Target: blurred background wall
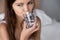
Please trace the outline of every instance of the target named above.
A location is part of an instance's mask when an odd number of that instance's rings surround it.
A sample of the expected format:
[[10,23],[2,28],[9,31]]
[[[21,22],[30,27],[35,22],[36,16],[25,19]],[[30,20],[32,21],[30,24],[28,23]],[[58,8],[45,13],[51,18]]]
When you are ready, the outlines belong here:
[[60,0],[40,0],[40,9],[45,11],[47,15],[48,15],[53,18],[54,18],[58,21],[60,21]]
[[0,0],[0,13],[3,12],[4,12],[4,1],[6,0]]

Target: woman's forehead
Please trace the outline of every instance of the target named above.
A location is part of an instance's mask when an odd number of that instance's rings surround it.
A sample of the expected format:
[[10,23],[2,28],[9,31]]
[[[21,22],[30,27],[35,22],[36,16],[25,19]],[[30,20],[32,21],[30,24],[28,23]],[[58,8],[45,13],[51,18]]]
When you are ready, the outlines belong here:
[[18,2],[16,3],[21,2],[25,2],[25,3],[30,1],[34,1],[32,0],[17,0],[14,2]]

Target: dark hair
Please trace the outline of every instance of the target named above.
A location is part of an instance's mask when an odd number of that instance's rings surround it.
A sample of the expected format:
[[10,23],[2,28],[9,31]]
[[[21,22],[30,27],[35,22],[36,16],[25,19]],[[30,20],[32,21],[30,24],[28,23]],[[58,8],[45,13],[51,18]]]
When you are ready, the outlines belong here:
[[9,39],[11,40],[15,40],[15,35],[14,37],[15,30],[16,20],[16,16],[14,10],[12,8],[12,4],[13,4],[15,0],[6,0],[5,3],[5,19],[7,23],[7,28],[9,36]]

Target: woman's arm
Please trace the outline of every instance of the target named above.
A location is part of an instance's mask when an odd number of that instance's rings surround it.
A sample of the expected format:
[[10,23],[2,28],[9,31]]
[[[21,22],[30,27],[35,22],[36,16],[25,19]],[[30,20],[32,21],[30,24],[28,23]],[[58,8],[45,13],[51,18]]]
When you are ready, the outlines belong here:
[[7,31],[5,24],[0,24],[0,40],[9,40],[9,37]]

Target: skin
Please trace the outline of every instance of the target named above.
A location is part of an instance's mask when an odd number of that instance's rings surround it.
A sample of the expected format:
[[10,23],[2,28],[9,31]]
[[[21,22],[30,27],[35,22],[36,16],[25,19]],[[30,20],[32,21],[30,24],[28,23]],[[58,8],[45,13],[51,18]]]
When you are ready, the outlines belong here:
[[6,28],[6,24],[0,24],[0,40],[9,40],[8,32],[7,32]]
[[[17,18],[17,22],[20,23],[24,19],[24,16],[26,14],[27,11],[32,12],[34,8],[34,3],[33,0],[17,0],[12,4],[12,7],[16,15]],[[35,21],[34,25],[31,28],[28,29],[26,28],[27,25],[25,21],[23,22],[23,26],[22,27],[23,27],[22,32],[21,31],[20,40],[28,40],[31,34],[33,34],[35,32],[39,30],[40,30],[40,21],[38,20]],[[0,34],[1,34],[0,39],[2,40],[3,39],[3,40],[9,40],[9,37],[6,28],[5,28],[5,25],[2,24],[2,25],[0,24],[1,27],[2,27],[2,30],[1,30],[1,28],[0,28]],[[5,35],[4,37],[3,34]],[[4,30],[2,31],[2,30]],[[4,33],[3,32],[4,32]],[[3,33],[3,34],[2,34]],[[27,36],[28,35],[28,36]]]

